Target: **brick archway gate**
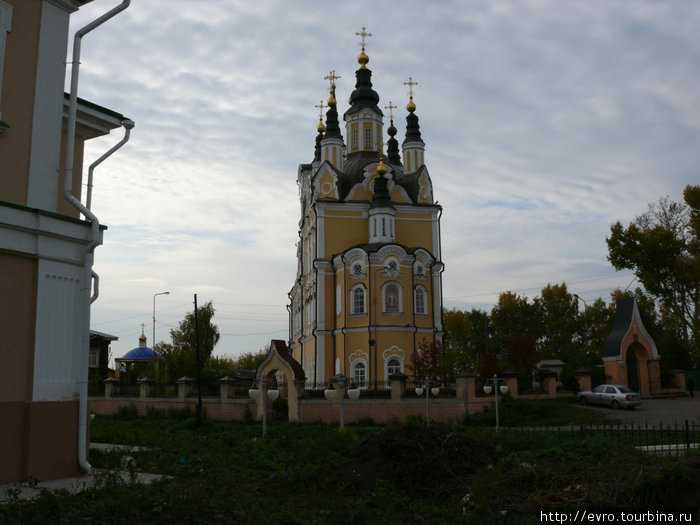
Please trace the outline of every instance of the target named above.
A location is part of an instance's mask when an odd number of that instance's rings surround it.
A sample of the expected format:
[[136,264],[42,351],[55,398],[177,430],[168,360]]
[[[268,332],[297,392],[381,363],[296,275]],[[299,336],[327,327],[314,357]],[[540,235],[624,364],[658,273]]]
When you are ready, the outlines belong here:
[[659,356],[656,344],[644,327],[636,300],[631,297],[623,297],[618,300],[616,306],[616,313],[612,330],[605,342],[603,350],[603,358],[607,382],[625,385],[645,396],[660,390]]
[[[272,340],[268,354],[257,370],[256,377],[258,385],[264,378],[270,385],[274,379],[282,378],[282,395],[286,396],[288,404],[288,422],[299,422],[299,399],[304,392],[305,386],[305,375],[302,367],[291,355],[288,351],[285,341],[281,340]],[[257,418],[262,419],[262,407],[263,397],[259,396],[257,400]]]

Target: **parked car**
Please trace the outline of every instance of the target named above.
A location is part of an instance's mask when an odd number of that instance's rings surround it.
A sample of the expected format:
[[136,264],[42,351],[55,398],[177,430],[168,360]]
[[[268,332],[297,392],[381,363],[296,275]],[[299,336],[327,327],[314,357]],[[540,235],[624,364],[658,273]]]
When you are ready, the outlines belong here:
[[591,391],[582,391],[577,394],[577,400],[582,404],[595,404],[609,406],[612,408],[617,409],[624,407],[631,409],[641,404],[641,395],[632,391],[628,387],[621,385],[603,384],[596,387]]

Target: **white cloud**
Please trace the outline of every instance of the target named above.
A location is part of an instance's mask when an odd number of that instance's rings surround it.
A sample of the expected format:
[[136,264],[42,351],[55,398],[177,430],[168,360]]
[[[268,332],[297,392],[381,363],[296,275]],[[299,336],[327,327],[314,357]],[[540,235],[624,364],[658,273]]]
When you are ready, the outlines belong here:
[[[286,338],[286,296],[295,274],[298,212],[297,165],[312,160],[318,114],[314,105],[328,97],[327,71],[338,71],[338,97],[341,114],[353,89],[359,38],[355,34],[364,24],[372,34],[367,51],[381,107],[393,101],[399,142],[404,134],[408,76],[419,82],[415,94],[428,164],[442,214],[445,305],[490,307],[498,292],[510,289],[534,296],[549,282],[566,282],[588,301],[630,281],[629,273],[617,274],[606,261],[605,238],[613,221],[628,221],[664,194],[680,200],[684,185],[696,182],[699,152],[700,6],[692,2],[556,1],[424,2],[378,3],[361,0],[334,6],[319,0],[295,2],[210,0],[194,4],[180,0],[140,1],[84,39],[79,96],[135,119],[131,142],[95,171],[94,211],[109,228],[96,256],[103,294],[93,309],[94,328],[121,336],[112,349],[118,356],[136,344],[142,321],[149,337],[153,293],[169,288],[171,295],[157,298],[163,322],[173,326],[191,309],[193,292],[203,301],[213,298],[222,333],[264,335],[224,337],[216,351],[231,354],[259,348],[273,337]],[[113,6],[96,0],[72,16],[74,30]],[[89,144],[86,165],[120,139],[121,132]],[[158,326],[159,338],[168,334],[166,324]]]

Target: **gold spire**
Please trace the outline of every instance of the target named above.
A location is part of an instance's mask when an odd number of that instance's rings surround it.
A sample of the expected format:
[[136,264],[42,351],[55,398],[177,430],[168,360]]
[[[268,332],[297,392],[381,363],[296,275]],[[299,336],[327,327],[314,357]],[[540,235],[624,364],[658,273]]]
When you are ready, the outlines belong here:
[[366,69],[366,65],[369,61],[369,57],[365,53],[365,48],[367,44],[366,39],[368,37],[372,37],[372,34],[367,32],[365,27],[363,26],[361,32],[355,32],[356,36],[360,36],[362,40],[360,44],[361,46],[361,52],[357,59],[359,64],[361,65],[361,69]]
[[408,82],[404,82],[404,85],[408,85],[409,87],[409,102],[406,107],[407,110],[411,113],[415,111],[416,107],[415,103],[413,101],[413,87],[414,85],[418,85],[418,83],[412,80],[412,77],[409,77],[409,81]]
[[323,123],[323,109],[326,107],[323,101],[324,100],[321,100],[319,105],[315,105],[315,107],[319,108],[319,123],[317,127],[317,131],[320,133],[324,132],[326,128],[325,127]]
[[335,74],[335,70],[331,70],[327,76],[323,78],[330,81],[330,95],[327,103],[330,108],[336,106],[335,91],[336,86],[334,81],[342,77]]
[[383,150],[384,142],[380,140],[375,144],[378,146],[379,150],[380,161],[378,166],[377,166],[376,170],[379,176],[383,176],[387,173],[388,169],[383,162],[384,155]]

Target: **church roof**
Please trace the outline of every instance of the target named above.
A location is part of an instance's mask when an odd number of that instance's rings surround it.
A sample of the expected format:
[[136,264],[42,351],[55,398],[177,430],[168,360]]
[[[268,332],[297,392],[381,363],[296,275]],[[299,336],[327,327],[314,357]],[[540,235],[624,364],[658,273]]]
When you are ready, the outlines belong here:
[[129,351],[120,358],[115,358],[115,361],[122,362],[135,362],[146,361],[156,359],[163,359],[160,355],[152,349],[148,347],[143,347],[139,346]]
[[621,359],[626,349],[622,347],[623,343],[635,324],[639,333],[635,338],[640,337],[646,340],[650,348],[654,358],[658,358],[658,352],[655,343],[644,327],[635,297],[621,297],[616,304],[616,312],[612,329],[604,344],[602,355],[603,359]]
[[129,351],[120,358],[115,358],[115,362],[140,362],[157,359],[163,359],[160,355],[151,348],[146,347],[147,339],[143,331],[139,338],[139,346]]

